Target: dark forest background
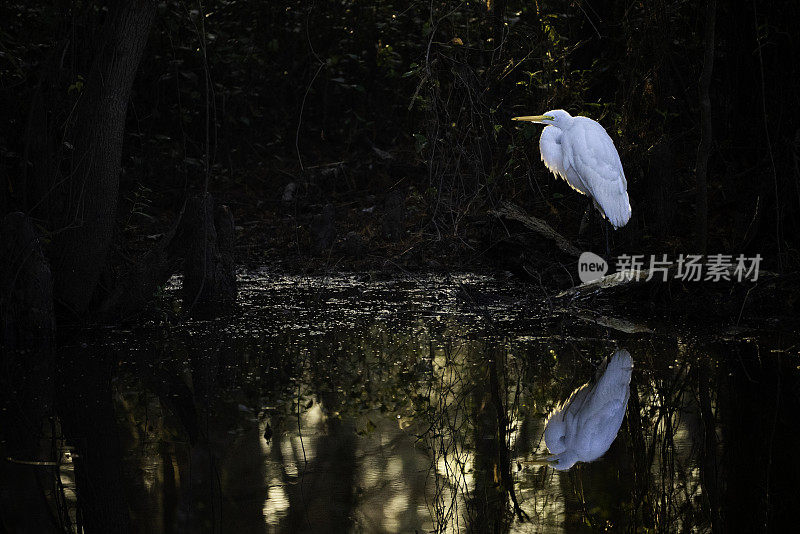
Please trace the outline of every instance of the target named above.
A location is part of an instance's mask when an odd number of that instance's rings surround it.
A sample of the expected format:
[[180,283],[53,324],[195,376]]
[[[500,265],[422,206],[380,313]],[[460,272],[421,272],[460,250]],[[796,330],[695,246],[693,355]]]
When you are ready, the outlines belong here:
[[[670,425],[688,383],[698,407],[703,505],[714,533],[734,524],[751,531],[795,519],[798,383],[793,339],[753,345],[752,338],[800,315],[800,148],[799,3],[795,0],[660,0],[312,1],[7,0],[0,3],[0,448],[0,524],[30,524],[34,532],[63,532],[70,521],[61,478],[52,475],[60,441],[76,446],[77,531],[128,532],[133,528],[123,482],[119,375],[126,347],[112,348],[115,331],[142,354],[142,383],[173,417],[176,431],[209,470],[193,469],[191,457],[163,478],[185,480],[189,505],[207,503],[214,519],[215,463],[207,434],[214,398],[227,376],[256,377],[263,367],[265,393],[297,387],[297,402],[285,406],[299,416],[304,361],[327,410],[361,388],[360,368],[397,371],[400,384],[427,380],[435,344],[426,340],[407,371],[389,345],[374,344],[387,361],[361,358],[384,327],[404,350],[419,342],[365,303],[357,285],[326,291],[313,283],[294,301],[268,284],[259,290],[271,300],[240,301],[278,319],[252,331],[253,349],[239,343],[254,315],[232,317],[230,330],[210,321],[208,336],[183,319],[225,313],[237,297],[235,265],[258,266],[297,274],[357,270],[359,281],[417,271],[492,271],[505,284],[504,270],[526,277],[512,313],[526,320],[560,312],[603,327],[586,331],[567,321],[535,333],[543,345],[524,360],[534,364],[525,380],[539,389],[540,361],[556,362],[550,339],[569,344],[584,366],[609,354],[575,347],[575,333],[592,342],[617,343],[617,335],[656,331],[637,322],[648,314],[667,317],[657,327],[675,338],[668,350],[652,352],[649,338],[636,356],[672,367],[698,332],[703,340],[674,380],[634,383],[629,418],[633,446],[643,459],[642,406],[651,414],[654,439],[641,473],[653,473],[653,451],[669,456]],[[605,235],[597,215],[586,233],[579,231],[588,201],[551,176],[538,159],[539,126],[511,123],[511,118],[556,108],[591,117],[604,125],[622,155],[633,212],[630,223],[611,234],[611,254],[761,254],[763,278],[756,283],[656,283],[609,287],[603,295],[554,292],[574,285],[579,251],[605,249]],[[509,347],[490,344],[467,360],[475,442],[503,473],[485,463],[486,496],[514,490],[505,411],[499,392],[511,387],[502,366]],[[672,527],[662,493],[639,492],[635,525]],[[456,315],[487,317],[492,339],[501,335],[483,305],[497,298],[461,287]],[[317,310],[335,310],[339,298],[352,299],[367,322],[352,334]],[[310,352],[297,343],[320,319],[332,331]],[[724,322],[724,337],[738,335],[749,344],[741,351],[720,343],[712,322]],[[579,377],[572,365],[558,368],[559,396]],[[181,304],[164,288],[175,273],[182,273]],[[81,328],[87,325],[118,325],[134,318],[148,329]],[[420,397],[388,382],[386,393],[416,403]],[[659,399],[658,413],[635,396],[645,384],[648,398]],[[408,302],[414,320],[440,315]],[[177,459],[168,430],[165,470]],[[544,236],[552,229],[563,237],[560,248]],[[445,428],[426,424],[439,437]]]
[[[625,167],[633,211],[632,222],[612,236],[614,253],[761,253],[766,269],[783,272],[797,268],[800,195],[800,139],[797,23],[800,7],[796,2],[586,1],[442,1],[146,2],[125,3],[42,1],[2,3],[0,10],[0,212],[22,211],[29,216],[54,270],[56,299],[72,311],[117,305],[107,303],[120,277],[169,233],[187,198],[208,192],[231,209],[236,222],[237,262],[280,263],[287,268],[402,266],[412,268],[514,268],[527,263],[539,270],[558,257],[536,235],[526,234],[490,214],[510,200],[584,248],[602,249],[600,225],[577,238],[586,200],[550,175],[538,159],[538,126],[512,126],[511,116],[561,108],[599,120],[614,139]],[[101,80],[115,78],[121,91],[103,95]],[[116,57],[125,58],[112,75],[103,74]]]

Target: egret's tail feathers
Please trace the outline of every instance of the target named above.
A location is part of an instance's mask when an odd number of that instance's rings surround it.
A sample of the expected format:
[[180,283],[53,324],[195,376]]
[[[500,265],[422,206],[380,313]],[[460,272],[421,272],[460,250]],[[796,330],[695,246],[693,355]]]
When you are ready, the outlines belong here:
[[633,367],[633,361],[629,351],[622,349],[617,351],[609,357],[604,358],[597,370],[595,380],[599,381],[606,377],[619,377],[623,380],[629,379],[630,374]]
[[627,194],[624,195],[624,200],[620,200],[617,204],[609,209],[604,209],[603,212],[610,223],[611,223],[615,230],[625,226],[629,221],[632,213]]
[[593,396],[596,400],[600,399],[604,402],[610,402],[627,403],[629,391],[629,385],[633,366],[633,362],[630,353],[626,350],[622,349],[617,351],[610,357],[605,358],[599,367],[592,388],[593,392]]
[[615,368],[620,369],[633,368],[633,361],[630,353],[625,349],[620,349],[612,355],[608,365]]
[[622,194],[610,194],[606,191],[593,190],[593,201],[598,210],[605,219],[613,226],[615,230],[624,226],[629,222],[632,212],[629,199],[627,192],[623,191]]

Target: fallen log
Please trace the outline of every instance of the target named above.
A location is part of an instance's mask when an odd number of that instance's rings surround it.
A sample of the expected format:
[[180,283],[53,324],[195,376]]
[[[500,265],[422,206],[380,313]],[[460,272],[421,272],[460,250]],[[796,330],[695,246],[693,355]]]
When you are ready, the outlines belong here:
[[509,202],[503,202],[501,208],[497,210],[493,210],[488,212],[498,217],[502,217],[522,223],[528,229],[553,242],[561,251],[570,256],[577,257],[581,255],[581,250],[573,245],[544,221],[533,216],[528,215],[518,206]]
[[579,298],[598,295],[611,290],[630,289],[633,285],[643,284],[648,281],[649,272],[646,268],[642,270],[631,271],[606,275],[590,282],[578,285],[563,291],[557,294],[555,298]]

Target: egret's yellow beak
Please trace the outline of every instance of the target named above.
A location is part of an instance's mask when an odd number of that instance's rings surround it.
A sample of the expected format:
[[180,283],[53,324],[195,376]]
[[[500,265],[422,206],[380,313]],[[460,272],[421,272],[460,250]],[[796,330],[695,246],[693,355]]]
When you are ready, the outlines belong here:
[[537,123],[541,123],[545,120],[550,120],[550,121],[554,120],[554,116],[544,115],[539,115],[535,116],[525,116],[515,117],[511,120],[517,121],[532,122]]
[[554,464],[550,460],[551,456],[544,458],[538,458],[530,460],[525,460],[521,463],[526,466],[551,466]]

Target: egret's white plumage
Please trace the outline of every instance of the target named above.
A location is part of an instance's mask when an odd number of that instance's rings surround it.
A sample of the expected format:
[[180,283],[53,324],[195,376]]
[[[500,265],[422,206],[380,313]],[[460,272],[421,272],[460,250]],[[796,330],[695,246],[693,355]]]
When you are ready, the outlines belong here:
[[609,449],[619,430],[625,414],[630,392],[630,382],[633,365],[630,353],[625,350],[619,350],[610,358],[605,359],[598,370],[594,380],[575,390],[570,397],[553,411],[547,420],[544,435],[546,445],[552,456],[548,460],[551,466],[558,470],[567,470],[577,462],[589,462],[597,459]]
[[575,190],[590,197],[601,214],[616,228],[622,227],[630,220],[631,208],[627,191],[627,183],[619,156],[612,140],[601,125],[593,120],[585,117],[573,117],[565,110],[553,110],[539,116],[514,117],[514,120],[547,124],[540,138],[540,151],[542,160],[547,168],[557,176],[561,177]]

